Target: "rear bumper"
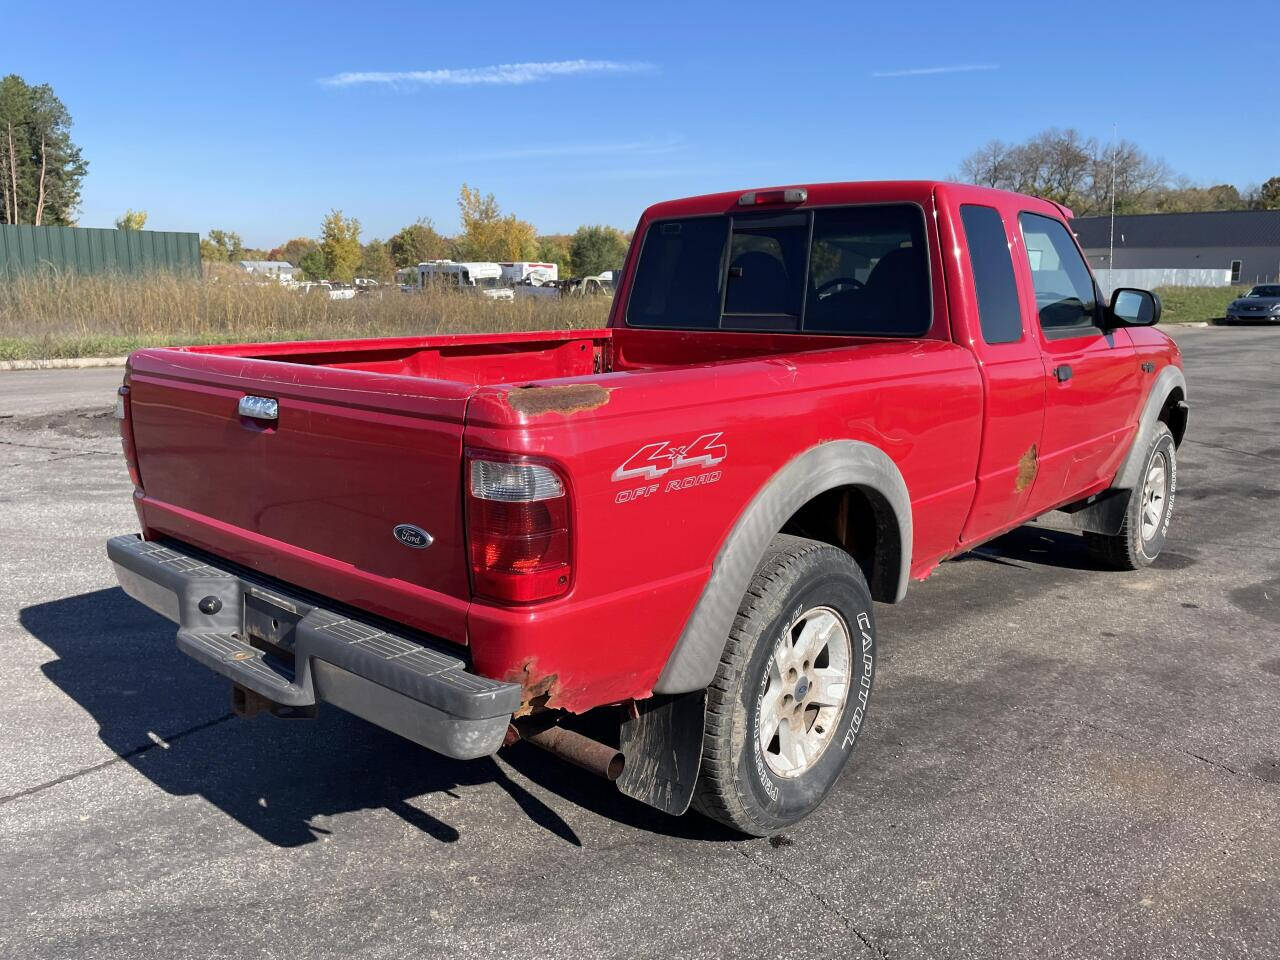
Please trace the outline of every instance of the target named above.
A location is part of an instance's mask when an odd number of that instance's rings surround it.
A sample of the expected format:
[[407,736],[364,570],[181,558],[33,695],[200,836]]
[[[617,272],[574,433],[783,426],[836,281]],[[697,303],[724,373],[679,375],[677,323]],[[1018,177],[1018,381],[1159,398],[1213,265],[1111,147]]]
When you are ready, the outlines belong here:
[[178,624],[177,647],[204,665],[283,708],[304,708],[324,700],[444,755],[466,760],[495,753],[521,700],[521,687],[468,673],[460,658],[325,608],[308,599],[263,584],[178,549],[126,535],[108,540],[107,551],[125,593]]

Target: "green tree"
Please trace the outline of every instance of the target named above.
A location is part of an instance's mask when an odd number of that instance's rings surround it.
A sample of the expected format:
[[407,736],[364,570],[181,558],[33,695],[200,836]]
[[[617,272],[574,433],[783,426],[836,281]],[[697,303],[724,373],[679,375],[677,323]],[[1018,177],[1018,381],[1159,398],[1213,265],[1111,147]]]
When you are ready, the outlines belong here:
[[390,255],[395,266],[399,268],[416,266],[420,262],[446,258],[450,250],[450,242],[435,230],[431,220],[426,218],[421,219],[401,229],[387,242]]
[[362,255],[358,270],[358,276],[371,278],[381,282],[387,282],[393,278],[395,267],[389,251],[388,243],[375,238],[363,246]]
[[305,280],[316,281],[327,279],[327,273],[324,255],[319,245],[315,245],[301,256],[296,266],[301,268]]
[[512,215],[503,216],[493,194],[484,195],[463,183],[460,192],[459,203],[462,232],[454,241],[456,258],[460,260],[481,261],[527,261],[536,258],[538,250],[536,230],[533,225]]
[[332,209],[323,221],[320,242],[320,246],[328,278],[346,283],[351,282],[361,261],[363,251],[359,240],[360,224],[355,218],[344,218],[340,210]]
[[129,209],[114,222],[117,230],[143,230],[147,219],[147,213],[144,211],[136,211]]
[[571,236],[562,235],[545,235],[538,237],[537,261],[554,263],[558,266],[559,277],[567,278],[573,275],[573,266],[571,252]]
[[231,262],[244,259],[243,254],[244,248],[240,236],[234,232],[217,229],[210,229],[206,238],[201,240],[200,245],[202,259],[206,261],[225,262]]
[[79,205],[81,185],[88,168],[80,149],[70,138],[71,119],[68,111],[49,85],[29,85],[15,73],[0,79],[0,223],[28,223],[36,225],[72,225]]
[[1280,209],[1280,176],[1274,176],[1264,182],[1258,190],[1258,205],[1260,209],[1269,210],[1275,210]]
[[588,226],[580,226],[573,236],[570,249],[573,267],[580,276],[596,275],[605,271],[620,269],[628,248],[626,235],[616,228],[602,225]]

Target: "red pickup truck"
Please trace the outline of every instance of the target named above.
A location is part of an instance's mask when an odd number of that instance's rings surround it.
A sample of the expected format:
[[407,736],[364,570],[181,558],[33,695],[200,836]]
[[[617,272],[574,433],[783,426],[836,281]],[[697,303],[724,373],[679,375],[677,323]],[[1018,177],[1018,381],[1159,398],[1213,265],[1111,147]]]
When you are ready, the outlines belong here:
[[[1166,537],[1176,484],[1175,452],[1187,425],[1186,386],[1176,345],[1153,327],[1161,308],[1152,293],[1122,288],[1104,302],[1060,206],[1031,197],[938,181],[822,184],[695,197],[651,206],[638,224],[605,330],[145,349],[131,355],[117,410],[142,533],[111,539],[107,549],[126,592],[179,623],[178,647],[231,680],[238,711],[307,714],[325,700],[453,758],[480,757],[521,736],[613,779],[626,794],[678,815],[690,805],[738,830],[763,835],[811,813],[836,780],[865,721],[876,665],[875,601],[894,604],[942,561],[1052,509],[1074,513],[1100,563],[1134,570],[1154,560]],[[617,724],[588,739],[572,716],[599,708]]]

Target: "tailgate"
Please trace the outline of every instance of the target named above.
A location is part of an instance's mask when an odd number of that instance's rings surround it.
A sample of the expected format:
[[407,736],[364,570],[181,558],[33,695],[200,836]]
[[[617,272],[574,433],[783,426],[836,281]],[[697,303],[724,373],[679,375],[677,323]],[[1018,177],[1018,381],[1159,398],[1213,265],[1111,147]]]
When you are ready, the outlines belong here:
[[[381,614],[457,642],[465,642],[465,612],[469,591],[460,495],[463,419],[472,385],[351,370],[164,350],[143,350],[130,358],[131,416],[143,491],[138,506],[149,535],[168,535],[255,570],[339,601]],[[238,405],[244,396],[271,398],[279,403],[276,421],[241,416]],[[421,528],[433,538],[428,546],[406,544],[393,533],[400,524]]]

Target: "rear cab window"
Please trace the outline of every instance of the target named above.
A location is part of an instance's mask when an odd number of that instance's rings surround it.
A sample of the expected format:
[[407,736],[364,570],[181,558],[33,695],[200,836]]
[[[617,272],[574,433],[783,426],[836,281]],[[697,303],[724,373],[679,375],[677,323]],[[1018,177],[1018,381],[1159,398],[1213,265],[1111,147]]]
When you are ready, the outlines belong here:
[[921,336],[931,328],[932,302],[924,215],[919,206],[905,203],[862,205],[655,220],[646,231],[627,306],[626,321],[632,327],[741,330],[884,336]]
[[1092,276],[1065,225],[1053,218],[1023,211],[1019,216],[1024,245],[1032,279],[1040,325],[1045,335],[1051,337],[1081,336],[1101,329],[1100,305]]

